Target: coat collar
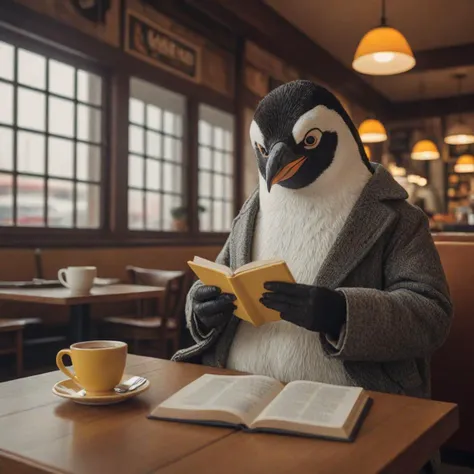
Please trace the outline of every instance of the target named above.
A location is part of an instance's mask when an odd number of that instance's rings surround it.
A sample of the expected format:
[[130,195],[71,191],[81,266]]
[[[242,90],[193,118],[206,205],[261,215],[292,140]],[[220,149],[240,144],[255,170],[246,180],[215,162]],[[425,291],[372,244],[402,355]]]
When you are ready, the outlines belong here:
[[[396,218],[396,213],[388,203],[392,201],[405,200],[408,196],[405,190],[398,184],[387,170],[378,164],[372,164],[373,174],[367,183],[355,205],[321,268],[315,284],[331,288],[339,286],[347,276],[362,260],[377,241]],[[248,199],[242,208],[238,218],[239,235],[244,236],[245,242],[236,242],[235,266],[238,267],[250,261],[256,220],[259,208],[259,195],[257,189]]]

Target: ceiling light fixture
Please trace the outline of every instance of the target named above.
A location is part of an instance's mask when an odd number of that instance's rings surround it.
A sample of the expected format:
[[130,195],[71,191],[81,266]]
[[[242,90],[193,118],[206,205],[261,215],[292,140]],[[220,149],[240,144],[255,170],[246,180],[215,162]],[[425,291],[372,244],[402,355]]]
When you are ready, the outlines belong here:
[[382,7],[381,22],[380,26],[372,29],[364,35],[359,44],[355,53],[352,65],[357,72],[370,75],[393,75],[408,71],[414,67],[416,62],[412,50],[404,36],[399,31],[394,28],[387,26],[385,11],[385,0],[382,0]]
[[[460,112],[458,121],[454,125],[450,127],[447,134],[444,139],[445,143],[452,145],[461,145],[474,143],[474,134],[471,128],[464,122],[462,114]],[[461,98],[462,86],[462,82],[466,75],[464,74],[455,74],[454,78],[458,80],[458,99],[460,103]]]
[[474,156],[469,154],[465,154],[465,155],[460,156],[457,160],[454,166],[454,171],[457,173],[474,173]]
[[374,119],[366,119],[360,125],[358,130],[362,143],[375,143],[382,142],[387,140],[387,134],[385,128],[382,123],[378,120]]

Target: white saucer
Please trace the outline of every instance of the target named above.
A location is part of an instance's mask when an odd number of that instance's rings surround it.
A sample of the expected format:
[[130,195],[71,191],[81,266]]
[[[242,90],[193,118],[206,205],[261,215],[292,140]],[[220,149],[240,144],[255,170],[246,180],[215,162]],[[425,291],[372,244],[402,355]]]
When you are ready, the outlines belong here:
[[[135,390],[123,393],[112,392],[105,394],[96,395],[86,394],[82,396],[78,393],[83,389],[71,379],[66,379],[55,384],[51,392],[60,397],[71,400],[76,403],[84,405],[109,405],[116,404],[139,395],[147,390],[150,386],[150,381],[148,380],[141,386]],[[129,379],[134,375],[124,374],[121,381],[123,382]]]

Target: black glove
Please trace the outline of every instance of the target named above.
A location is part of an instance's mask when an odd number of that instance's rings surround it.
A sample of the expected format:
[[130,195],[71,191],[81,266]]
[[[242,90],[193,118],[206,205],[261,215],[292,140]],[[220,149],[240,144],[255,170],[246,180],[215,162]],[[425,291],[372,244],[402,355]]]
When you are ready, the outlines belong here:
[[236,307],[233,303],[236,299],[234,295],[222,293],[219,287],[211,286],[204,286],[198,288],[194,294],[192,307],[198,321],[207,330],[209,330],[223,326],[227,323],[232,316]]
[[269,308],[280,312],[281,318],[309,330],[324,333],[337,340],[342,327],[346,320],[346,301],[343,293],[326,288],[300,284],[280,282],[267,282],[264,286],[269,292],[262,295],[260,302]]

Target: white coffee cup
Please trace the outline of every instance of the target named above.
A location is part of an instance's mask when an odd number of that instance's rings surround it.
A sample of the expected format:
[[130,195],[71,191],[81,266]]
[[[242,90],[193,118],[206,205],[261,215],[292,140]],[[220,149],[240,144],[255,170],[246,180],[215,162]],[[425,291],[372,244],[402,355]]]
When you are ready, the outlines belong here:
[[58,272],[58,278],[63,285],[71,290],[71,293],[78,294],[88,294],[93,286],[95,278],[97,274],[97,268],[93,266],[72,266],[60,269]]

